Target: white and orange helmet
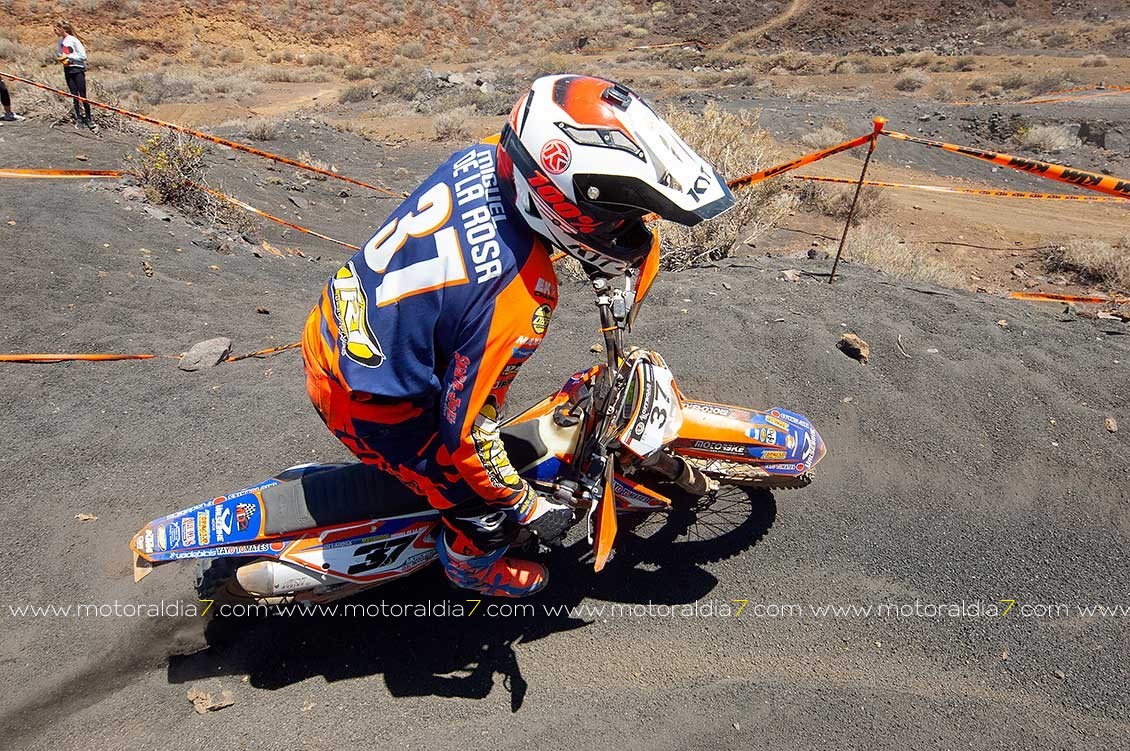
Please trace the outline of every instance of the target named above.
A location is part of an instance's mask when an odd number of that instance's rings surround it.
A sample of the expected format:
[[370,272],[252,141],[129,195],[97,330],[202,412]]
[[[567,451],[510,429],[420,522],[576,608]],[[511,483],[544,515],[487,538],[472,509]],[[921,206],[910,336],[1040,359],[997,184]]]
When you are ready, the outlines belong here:
[[502,185],[529,226],[555,246],[602,274],[615,274],[638,264],[650,250],[655,237],[642,220],[649,213],[690,227],[723,212],[735,203],[724,179],[671,129],[647,104],[628,88],[605,79],[578,75],[553,75],[535,79],[529,92],[519,100],[502,132],[498,150],[498,171]]

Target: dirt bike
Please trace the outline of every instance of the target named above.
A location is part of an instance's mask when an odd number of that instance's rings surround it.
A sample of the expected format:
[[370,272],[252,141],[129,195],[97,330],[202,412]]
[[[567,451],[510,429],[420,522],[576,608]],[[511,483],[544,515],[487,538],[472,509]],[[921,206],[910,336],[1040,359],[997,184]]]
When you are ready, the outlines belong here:
[[[573,374],[559,391],[501,424],[500,435],[513,468],[539,491],[575,509],[575,523],[585,522],[595,571],[602,570],[611,554],[621,520],[634,525],[642,516],[667,514],[680,507],[708,511],[725,487],[800,488],[812,482],[812,470],[825,454],[825,444],[807,418],[781,407],[762,411],[690,399],[683,396],[663,358],[657,352],[625,347],[624,339],[659,268],[656,251],[642,267],[616,279],[593,279],[608,362]],[[424,498],[372,465],[354,463],[297,465],[255,486],[192,506],[150,522],[132,538],[135,582],[167,562],[197,560],[197,592],[202,599],[272,605],[290,602],[329,602],[413,573],[433,562],[440,517]]]

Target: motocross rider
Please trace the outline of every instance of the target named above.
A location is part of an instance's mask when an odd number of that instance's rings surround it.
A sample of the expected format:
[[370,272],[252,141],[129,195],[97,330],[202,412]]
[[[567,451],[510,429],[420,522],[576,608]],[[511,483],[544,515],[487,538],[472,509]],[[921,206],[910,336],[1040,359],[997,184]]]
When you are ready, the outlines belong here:
[[437,544],[438,556],[451,583],[491,596],[529,596],[546,586],[548,573],[541,564],[505,555],[516,528],[522,525],[544,540],[558,537],[573,522],[571,509],[537,493],[513,468],[499,436],[500,411],[511,382],[544,337],[559,294],[550,251],[559,249],[579,260],[590,275],[615,276],[640,263],[659,241],[643,220],[649,213],[689,226],[717,215],[734,204],[724,180],[630,89],[610,81],[576,74],[540,77],[517,103],[500,135],[457,152],[409,196],[365,245],[329,281],[307,321],[302,342],[308,395],[327,426],[359,459],[395,476],[441,512],[445,528]]

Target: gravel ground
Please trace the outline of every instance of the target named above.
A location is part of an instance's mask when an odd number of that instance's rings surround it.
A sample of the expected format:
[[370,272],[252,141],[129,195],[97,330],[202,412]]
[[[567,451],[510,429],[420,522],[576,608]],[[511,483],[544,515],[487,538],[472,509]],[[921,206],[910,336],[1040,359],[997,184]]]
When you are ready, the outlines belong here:
[[[292,463],[346,457],[307,403],[296,351],[185,374],[169,360],[0,366],[0,476],[8,501],[0,507],[6,580],[0,611],[0,662],[8,689],[0,700],[0,736],[12,748],[335,747],[427,748],[444,741],[467,749],[570,745],[575,748],[1114,748],[1130,731],[1128,618],[1080,613],[1080,605],[1130,606],[1128,427],[1108,433],[1108,416],[1130,427],[1126,393],[1130,348],[1126,326],[992,297],[901,283],[850,265],[833,287],[816,275],[785,282],[779,272],[791,264],[818,275],[826,262],[753,258],[660,279],[634,339],[664,353],[688,395],[747,406],[788,406],[811,417],[830,447],[814,485],[761,500],[748,525],[749,542],[718,556],[666,553],[631,538],[603,574],[593,575],[572,546],[553,556],[554,582],[530,613],[513,617],[292,617],[205,624],[196,617],[19,617],[11,606],[192,602],[190,567],[161,569],[136,586],[130,579],[129,535],[150,518],[256,481]],[[238,353],[296,340],[302,319],[342,254],[264,229],[269,241],[303,249],[308,257],[220,253],[188,221],[150,216],[103,184],[30,182],[0,186],[0,241],[8,267],[0,278],[3,351],[181,352],[197,340],[227,334]],[[588,289],[567,281],[549,339],[513,387],[512,404],[530,403],[591,361],[597,326]],[[82,149],[93,167],[111,167],[127,145],[28,126],[0,132],[0,165],[63,166],[58,157]],[[356,244],[386,209],[363,197],[331,201],[339,187],[315,182],[302,194],[324,209],[310,223]],[[464,602],[430,570],[365,597],[364,603]],[[372,144],[336,139],[342,151],[423,175],[439,156],[407,150],[384,156]],[[698,606],[698,615],[547,612],[543,606],[607,608],[613,603]],[[184,696],[192,688],[233,694],[233,707],[198,716]],[[285,185],[243,183],[241,198],[285,207]],[[873,359],[862,366],[834,347],[847,330],[870,342]],[[705,615],[739,600],[749,601],[742,615]],[[1053,614],[1021,614],[1040,605],[1065,606]],[[829,604],[873,612],[821,613]],[[934,612],[964,602],[964,616]]]

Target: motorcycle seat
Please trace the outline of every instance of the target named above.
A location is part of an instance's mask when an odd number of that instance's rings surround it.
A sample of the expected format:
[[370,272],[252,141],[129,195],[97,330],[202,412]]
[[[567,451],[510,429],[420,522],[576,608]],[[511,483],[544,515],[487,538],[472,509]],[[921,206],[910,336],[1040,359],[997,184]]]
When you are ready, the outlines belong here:
[[374,465],[355,463],[339,467],[306,473],[294,479],[285,479],[261,491],[266,534],[277,534],[298,530],[423,512],[432,510],[426,500]]
[[[279,483],[261,490],[266,534],[278,534],[299,530],[432,511],[427,501],[389,474],[370,464],[353,463],[322,469],[287,471],[278,477]],[[529,466],[545,453],[546,448],[538,434],[536,422],[505,426],[501,432],[512,465],[519,469]]]

